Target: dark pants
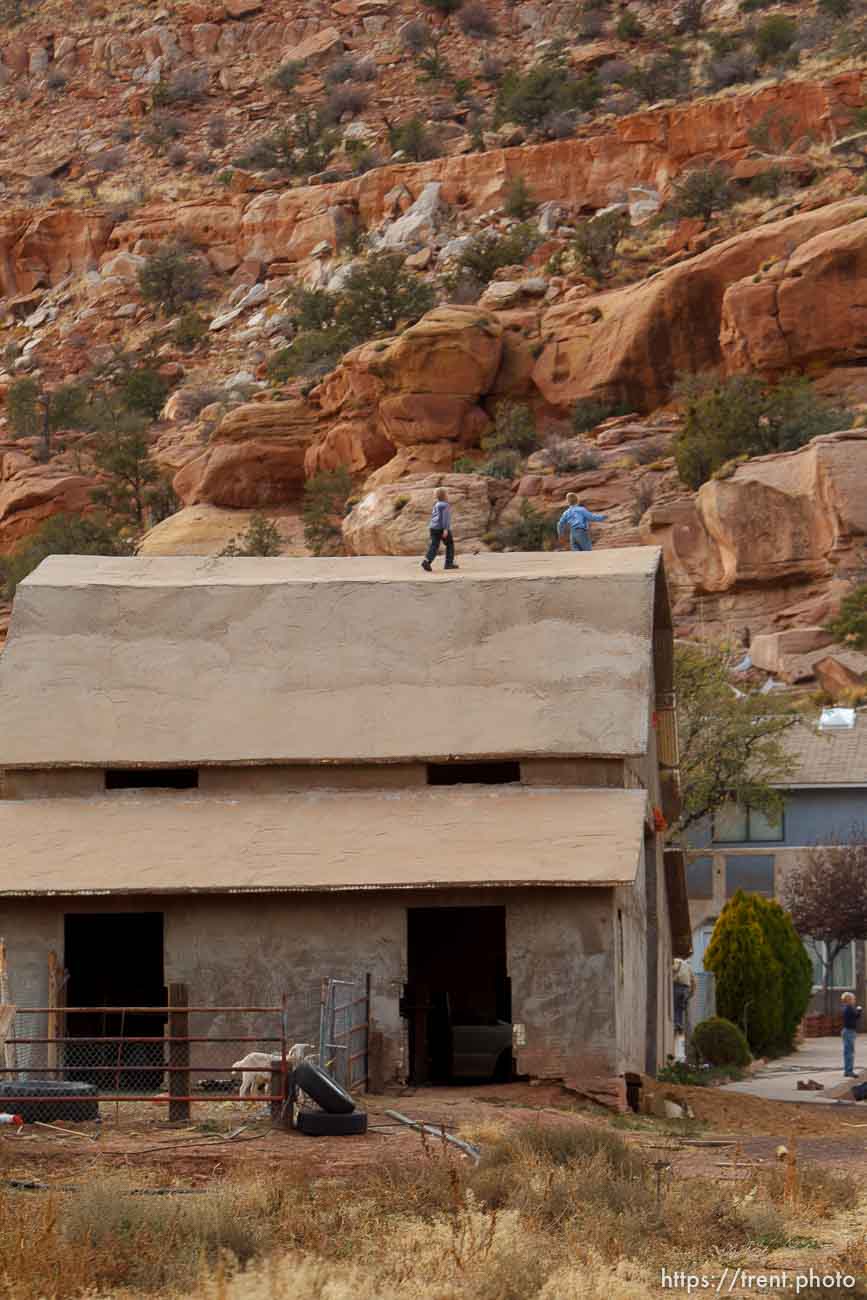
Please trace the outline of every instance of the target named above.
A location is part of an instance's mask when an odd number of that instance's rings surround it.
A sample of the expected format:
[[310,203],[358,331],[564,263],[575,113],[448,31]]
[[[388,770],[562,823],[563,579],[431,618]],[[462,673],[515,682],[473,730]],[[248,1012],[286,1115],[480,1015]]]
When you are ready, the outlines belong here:
[[[440,546],[443,541],[443,529],[430,528],[430,543],[425,558],[426,563],[432,564],[438,554]],[[444,543],[446,551],[445,562],[446,567],[453,565],[455,560],[453,534],[450,529]]]
[[674,982],[674,1025],[677,1030],[683,1031],[686,1026],[687,1009],[690,996],[690,991],[688,985]]

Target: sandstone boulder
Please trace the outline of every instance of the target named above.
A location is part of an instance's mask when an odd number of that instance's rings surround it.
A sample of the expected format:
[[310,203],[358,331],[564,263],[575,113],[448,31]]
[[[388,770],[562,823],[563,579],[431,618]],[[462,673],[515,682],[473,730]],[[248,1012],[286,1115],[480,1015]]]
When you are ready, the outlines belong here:
[[92,508],[91,492],[95,486],[94,480],[57,463],[35,464],[17,452],[0,453],[0,553],[7,553],[36,530],[48,519],[59,514],[81,514]]
[[822,689],[829,692],[835,700],[845,697],[848,692],[863,687],[867,670],[867,656],[846,650],[818,659],[814,665],[814,672]]
[[493,315],[477,308],[447,305],[434,309],[381,350],[377,343],[366,346],[364,362],[371,371],[380,377],[386,389],[407,393],[448,395],[478,398],[489,391],[499,368],[502,352],[502,328]]
[[367,474],[388,462],[393,457],[394,447],[390,440],[380,431],[374,416],[369,415],[360,417],[341,419],[327,427],[306,450],[305,457],[305,471],[307,478],[320,471],[333,471],[341,467],[348,469],[352,474]]
[[470,475],[433,474],[419,478],[408,478],[398,483],[381,485],[366,493],[345,519],[343,525],[344,544],[350,555],[423,555],[429,540],[428,532],[431,509],[437,486],[447,487],[454,512],[457,551],[477,552],[486,549],[483,540],[493,518],[496,488],[489,479]]
[[343,40],[338,30],[331,25],[303,39],[299,44],[285,50],[282,56],[283,61],[308,64],[315,67],[327,62],[334,56],[342,52],[344,47]]
[[819,437],[797,451],[755,458],[738,467],[732,477],[706,482],[695,496],[653,507],[641,522],[644,541],[663,546],[670,581],[675,586],[688,586],[697,594],[763,590],[767,609],[768,596],[783,601],[788,584],[832,580],[838,567],[851,563],[860,539],[867,535],[867,432],[857,430]]
[[[247,531],[254,511],[226,509],[211,505],[201,504],[184,508],[161,522],[145,534],[138,547],[138,553],[147,556],[178,555],[219,555],[231,541]],[[275,523],[285,543],[282,553],[292,555],[304,554],[303,531],[298,512],[268,510],[268,517]]]
[[800,656],[821,650],[833,643],[834,637],[822,627],[799,627],[778,632],[762,634],[752,639],[749,652],[754,666],[773,674],[779,674],[785,667],[786,659],[791,656]]
[[182,467],[174,479],[175,491],[186,506],[204,503],[227,507],[256,509],[265,505],[281,505],[298,497],[303,483],[305,455],[318,430],[317,411],[299,397],[285,402],[264,401],[245,404],[229,412],[220,423],[206,451]]
[[867,357],[867,310],[863,288],[867,273],[867,217],[822,233],[800,245],[791,256],[758,280],[742,279],[727,290],[723,303],[720,343],[728,371],[757,371],[771,376],[816,363],[852,363]]

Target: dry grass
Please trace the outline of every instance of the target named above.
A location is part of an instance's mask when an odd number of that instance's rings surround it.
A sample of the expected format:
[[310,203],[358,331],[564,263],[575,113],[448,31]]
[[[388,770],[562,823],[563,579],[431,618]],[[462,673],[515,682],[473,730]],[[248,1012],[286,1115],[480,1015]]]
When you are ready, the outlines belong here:
[[483,1159],[477,1169],[439,1140],[424,1139],[418,1159],[385,1160],[344,1180],[310,1179],[296,1162],[285,1177],[215,1187],[201,1196],[132,1195],[129,1182],[114,1175],[80,1191],[43,1196],[0,1193],[0,1293],[8,1300],[77,1300],[87,1295],[112,1300],[152,1296],[206,1300],[504,1300],[557,1300],[577,1294],[592,1300],[643,1300],[657,1294],[660,1266],[707,1270],[711,1261],[739,1260],[790,1245],[807,1220],[832,1223],[858,1206],[855,1180],[812,1166],[776,1169],[750,1183],[718,1184],[709,1180],[672,1181],[611,1129],[564,1121],[529,1124],[514,1130],[488,1125]]

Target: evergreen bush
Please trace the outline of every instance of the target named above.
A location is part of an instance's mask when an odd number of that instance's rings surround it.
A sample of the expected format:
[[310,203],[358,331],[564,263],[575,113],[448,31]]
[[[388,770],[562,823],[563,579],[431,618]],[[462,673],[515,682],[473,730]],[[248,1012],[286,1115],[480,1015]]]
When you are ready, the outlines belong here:
[[747,1041],[742,1032],[732,1021],[716,1015],[701,1022],[694,1029],[691,1040],[691,1045],[694,1052],[703,1061],[712,1066],[733,1066],[742,1068],[750,1063],[751,1055]]

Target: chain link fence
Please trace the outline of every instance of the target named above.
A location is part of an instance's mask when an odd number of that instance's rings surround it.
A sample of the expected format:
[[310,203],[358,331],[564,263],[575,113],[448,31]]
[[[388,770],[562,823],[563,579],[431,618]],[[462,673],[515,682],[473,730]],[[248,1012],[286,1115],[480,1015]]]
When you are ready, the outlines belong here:
[[[164,1102],[170,1120],[188,1120],[195,1102],[249,1098],[280,1108],[285,1103],[288,1043],[285,999],[281,1006],[249,1007],[186,1006],[182,986],[174,985],[172,1003],[168,1007],[18,1008],[0,1046],[0,1111],[9,1111],[30,1119],[95,1119],[100,1103]],[[253,1053],[257,1054],[246,1070],[232,1070],[236,1064]]]

